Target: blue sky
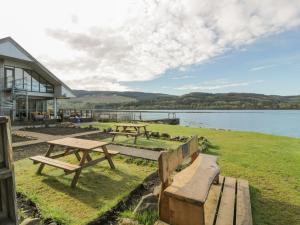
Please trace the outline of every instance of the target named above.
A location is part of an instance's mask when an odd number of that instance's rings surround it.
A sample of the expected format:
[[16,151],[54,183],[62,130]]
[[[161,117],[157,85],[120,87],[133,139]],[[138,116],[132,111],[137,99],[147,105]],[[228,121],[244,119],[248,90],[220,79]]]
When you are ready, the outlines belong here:
[[242,92],[283,95],[300,95],[300,29],[295,29],[290,31],[277,34],[260,39],[249,45],[236,49],[230,51],[224,54],[206,61],[198,65],[192,65],[183,69],[169,70],[160,77],[151,81],[133,82],[126,82],[126,85],[133,89],[148,92],[160,92],[178,95],[195,91],[215,93],[232,92]]

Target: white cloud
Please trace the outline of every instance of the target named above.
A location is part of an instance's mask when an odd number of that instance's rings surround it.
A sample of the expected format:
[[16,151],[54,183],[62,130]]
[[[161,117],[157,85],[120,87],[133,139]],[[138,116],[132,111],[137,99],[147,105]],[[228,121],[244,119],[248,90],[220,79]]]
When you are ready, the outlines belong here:
[[257,71],[271,68],[275,66],[276,65],[266,65],[262,66],[259,66],[251,68],[250,71]]
[[190,84],[184,85],[180,87],[175,88],[173,88],[177,90],[192,91],[213,91],[217,90],[222,89],[237,87],[249,86],[250,85],[261,83],[264,81],[262,80],[248,81],[232,82],[228,81],[225,79],[218,79],[220,80],[207,81],[202,83],[198,85]]
[[3,8],[15,10],[2,10],[0,15],[1,35],[14,37],[17,41],[41,60],[45,65],[73,88],[98,89],[108,89],[116,87],[126,89],[121,81],[143,81],[157,78],[167,70],[176,68],[183,70],[189,65],[203,62],[208,59],[220,55],[229,49],[242,47],[263,36],[269,35],[299,26],[300,22],[300,0],[253,0],[249,1],[229,0],[183,0],[163,1],[149,0],[142,1],[126,0],[116,0],[106,1],[90,0],[88,5],[85,0],[43,0],[45,1],[31,0],[24,1],[10,0],[2,3]]
[[181,75],[179,76],[173,76],[169,79],[176,80],[188,79],[195,78],[195,76],[191,75]]

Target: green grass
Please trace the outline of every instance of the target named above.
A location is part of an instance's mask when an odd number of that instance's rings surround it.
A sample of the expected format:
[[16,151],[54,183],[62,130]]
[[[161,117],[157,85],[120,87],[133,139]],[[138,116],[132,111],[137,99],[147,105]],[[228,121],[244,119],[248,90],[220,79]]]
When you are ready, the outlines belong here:
[[[300,225],[300,139],[262,134],[258,133],[246,132],[225,131],[210,129],[192,128],[180,126],[165,125],[157,124],[149,124],[149,130],[167,133],[174,136],[189,136],[194,135],[205,136],[215,146],[209,150],[209,153],[219,156],[218,161],[221,168],[222,175],[246,179],[250,182],[251,199],[254,224],[259,225]],[[114,123],[98,123],[101,129],[109,127],[113,127]]]
[[142,213],[140,213],[134,214],[133,210],[127,210],[123,212],[122,212],[120,216],[122,218],[128,218],[132,219],[136,221],[141,225],[152,225],[157,221],[158,217],[158,212],[156,211],[146,211]]
[[[134,138],[130,137],[123,136],[119,135],[121,136],[116,136],[114,143],[128,146],[132,146],[136,147],[154,149],[152,150],[159,149],[176,149],[180,144],[181,146],[182,142],[178,142],[159,139],[148,139],[144,137],[138,137],[137,140],[136,144],[134,144]],[[107,138],[103,140],[107,142],[111,142],[112,139],[111,138]]]
[[[122,157],[114,157],[113,160],[117,170],[111,170],[106,161],[89,168],[83,170],[76,189],[72,189],[70,185],[74,174],[64,175],[62,170],[46,166],[41,176],[36,175],[37,165],[33,165],[31,161],[27,159],[15,162],[16,181],[17,191],[20,192],[36,203],[44,219],[48,218],[52,218],[58,222],[70,225],[78,225],[85,224],[95,219],[104,213],[109,210],[130,193],[134,189],[149,175],[156,170],[156,166],[152,164],[134,162],[126,162],[127,159]],[[77,163],[74,157],[66,157],[67,161]]]

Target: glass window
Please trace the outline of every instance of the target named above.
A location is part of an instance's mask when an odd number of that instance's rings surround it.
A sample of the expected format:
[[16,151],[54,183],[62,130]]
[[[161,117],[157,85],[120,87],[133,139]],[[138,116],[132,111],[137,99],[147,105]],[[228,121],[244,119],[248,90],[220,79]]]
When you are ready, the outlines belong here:
[[39,75],[35,72],[33,70],[31,76],[32,80],[31,87],[31,91],[35,92],[39,92]]
[[24,85],[23,73],[23,69],[19,68],[15,68],[15,87],[19,89],[23,89]]
[[46,85],[46,92],[49,93],[54,93],[54,89],[52,85],[48,83]]
[[13,81],[14,79],[13,80],[14,74],[14,70],[11,68],[5,68],[5,88],[12,88]]
[[41,76],[39,81],[40,83],[40,92],[45,93],[46,91],[46,87],[47,83]]
[[26,91],[31,91],[31,71],[29,70],[25,70],[24,68],[24,89],[28,90]]

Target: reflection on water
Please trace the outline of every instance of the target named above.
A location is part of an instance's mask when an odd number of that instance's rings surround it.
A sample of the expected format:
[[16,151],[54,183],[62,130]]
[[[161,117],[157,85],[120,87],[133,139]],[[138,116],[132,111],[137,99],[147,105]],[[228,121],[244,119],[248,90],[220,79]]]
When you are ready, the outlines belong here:
[[[180,124],[185,126],[198,127],[214,128],[244,131],[251,131],[294,137],[300,137],[300,110],[180,110],[176,111],[172,110],[176,113],[177,118],[180,118]],[[150,113],[146,112],[142,114],[143,119],[157,119],[166,118],[168,114],[166,113]]]

